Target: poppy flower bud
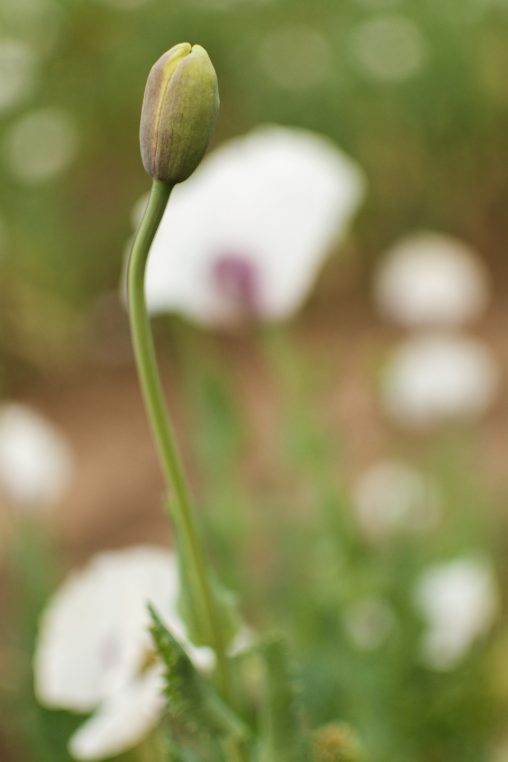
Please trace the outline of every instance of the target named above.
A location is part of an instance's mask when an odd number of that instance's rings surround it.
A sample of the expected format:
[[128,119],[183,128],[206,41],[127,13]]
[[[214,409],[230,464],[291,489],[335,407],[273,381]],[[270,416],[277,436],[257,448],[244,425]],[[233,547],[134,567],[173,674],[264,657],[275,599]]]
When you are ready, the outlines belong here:
[[215,71],[206,51],[201,46],[182,43],[173,47],[159,58],[150,71],[145,90],[141,116],[140,135],[141,156],[145,170],[151,177],[172,185],[183,181],[189,177],[199,164],[209,143],[215,124],[219,106],[218,85]]

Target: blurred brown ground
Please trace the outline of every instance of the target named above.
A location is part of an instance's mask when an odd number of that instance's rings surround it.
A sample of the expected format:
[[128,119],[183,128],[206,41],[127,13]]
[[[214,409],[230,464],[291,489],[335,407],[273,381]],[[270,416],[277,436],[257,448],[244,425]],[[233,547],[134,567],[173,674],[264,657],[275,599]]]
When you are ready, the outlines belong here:
[[[48,414],[67,434],[76,452],[77,471],[72,488],[56,516],[61,539],[72,561],[82,561],[97,549],[120,546],[133,542],[166,542],[169,533],[162,509],[163,484],[149,432],[132,363],[119,368],[87,365],[57,378],[48,378],[21,389],[20,398]],[[351,476],[379,455],[411,453],[411,448],[432,445],[432,432],[411,437],[393,429],[384,418],[376,397],[376,369],[384,356],[403,334],[387,328],[376,316],[367,297],[349,284],[340,297],[331,294],[310,307],[292,331],[294,343],[303,361],[323,370],[323,392],[315,402],[314,412],[341,441],[342,471]],[[267,480],[275,459],[273,431],[277,425],[278,403],[272,370],[253,340],[240,335],[210,339],[232,378],[236,397],[240,400],[250,429],[244,474],[246,486]],[[480,471],[494,488],[507,492],[506,445],[508,438],[508,404],[504,389],[494,409],[475,429]],[[467,334],[481,336],[496,352],[504,378],[508,378],[508,315],[503,294],[498,294],[495,303],[479,329],[463,331]],[[193,466],[184,406],[175,393],[174,374],[177,370],[166,355],[162,364],[168,397],[191,478],[195,483],[197,476]]]

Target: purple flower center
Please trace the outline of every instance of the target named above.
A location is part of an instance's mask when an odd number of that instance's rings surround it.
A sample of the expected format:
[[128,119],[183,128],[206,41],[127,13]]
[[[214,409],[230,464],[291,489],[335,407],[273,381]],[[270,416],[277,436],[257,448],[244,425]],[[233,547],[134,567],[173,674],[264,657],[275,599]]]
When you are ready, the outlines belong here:
[[227,299],[242,315],[253,315],[259,311],[259,273],[252,261],[247,257],[232,252],[223,254],[216,258],[213,267],[212,276],[221,296]]

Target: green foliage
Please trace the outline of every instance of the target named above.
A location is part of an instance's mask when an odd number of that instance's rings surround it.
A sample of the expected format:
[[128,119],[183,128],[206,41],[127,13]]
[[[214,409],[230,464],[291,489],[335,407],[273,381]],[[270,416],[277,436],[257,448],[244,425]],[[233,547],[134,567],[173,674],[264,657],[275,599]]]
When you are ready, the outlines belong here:
[[245,739],[248,732],[244,723],[220,698],[212,686],[197,672],[189,658],[162,622],[153,608],[150,608],[152,623],[151,631],[157,651],[165,667],[165,694],[167,698],[167,713],[170,736],[170,748],[177,759],[191,760],[195,754],[201,760],[222,760],[222,747],[230,741],[239,742]]
[[[213,646],[213,637],[209,630],[208,623],[202,616],[202,612],[197,610],[192,591],[199,582],[196,578],[197,573],[190,548],[186,544],[184,534],[179,531],[178,518],[175,514],[171,513],[178,537],[177,549],[179,564],[180,587],[179,602],[179,609],[186,626],[191,641],[197,646]],[[218,617],[223,642],[227,645],[232,642],[240,627],[240,618],[237,608],[237,603],[235,595],[224,587],[215,577],[211,575],[210,584],[215,607]]]
[[282,640],[275,640],[266,644],[262,649],[266,672],[266,687],[264,692],[262,708],[262,725],[260,762],[307,762],[311,758],[310,753],[307,724],[305,720],[300,686],[290,659],[287,646]]

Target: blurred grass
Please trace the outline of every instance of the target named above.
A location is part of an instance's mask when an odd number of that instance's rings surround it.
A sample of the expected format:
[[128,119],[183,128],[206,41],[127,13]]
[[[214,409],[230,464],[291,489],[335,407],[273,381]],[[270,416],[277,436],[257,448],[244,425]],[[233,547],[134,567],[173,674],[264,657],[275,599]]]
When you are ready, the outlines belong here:
[[[306,706],[314,726],[343,719],[357,729],[372,759],[381,762],[491,762],[495,741],[504,726],[505,702],[495,671],[491,645],[503,639],[504,623],[489,642],[481,641],[456,669],[439,673],[428,669],[418,659],[422,625],[414,606],[414,591],[422,571],[448,558],[477,556],[492,558],[501,572],[502,536],[496,514],[496,500],[475,466],[475,439],[456,433],[420,446],[416,460],[435,480],[442,495],[444,518],[433,532],[412,538],[404,536],[374,546],[363,537],[355,521],[341,453],[341,440],[317,414],[315,402],[322,371],[304,362],[287,334],[272,330],[261,336],[261,347],[281,404],[271,434],[275,440],[268,456],[274,464],[269,484],[250,480],[242,465],[248,444],[239,389],[209,342],[196,344],[196,336],[183,327],[175,343],[185,348],[181,362],[193,448],[202,487],[197,496],[217,569],[224,580],[242,593],[241,604],[249,622],[261,630],[286,633],[299,662]],[[390,636],[369,651],[356,646],[347,629],[345,617],[350,606],[361,600],[380,601],[394,615]]]

